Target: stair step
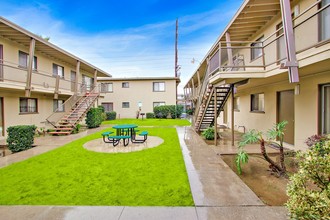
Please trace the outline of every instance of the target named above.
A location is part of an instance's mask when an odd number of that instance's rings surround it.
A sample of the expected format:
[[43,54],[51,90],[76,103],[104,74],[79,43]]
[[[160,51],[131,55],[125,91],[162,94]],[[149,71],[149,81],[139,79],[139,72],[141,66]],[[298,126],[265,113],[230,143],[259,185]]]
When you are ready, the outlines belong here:
[[71,134],[71,132],[65,131],[56,131],[52,132],[47,132],[50,134],[54,135],[58,135],[62,134],[67,135]]

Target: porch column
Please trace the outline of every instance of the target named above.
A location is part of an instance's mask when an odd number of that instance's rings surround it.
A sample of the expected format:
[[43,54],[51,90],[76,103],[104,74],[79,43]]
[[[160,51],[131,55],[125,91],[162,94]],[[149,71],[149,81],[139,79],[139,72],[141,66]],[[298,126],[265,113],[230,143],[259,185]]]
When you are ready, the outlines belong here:
[[284,36],[286,48],[287,59],[288,60],[283,63],[281,63],[281,68],[288,68],[289,81],[290,83],[294,83],[299,82],[298,64],[296,56],[296,52],[294,35],[292,21],[291,13],[290,0],[280,0],[281,6],[282,21],[283,25]]
[[235,146],[234,130],[234,86],[232,83],[231,88],[232,93],[231,96],[231,138],[232,146]]
[[[94,72],[94,86],[93,84],[94,88],[96,88],[98,83],[97,82],[97,75],[98,71],[96,69]],[[98,91],[98,90],[97,89],[97,91]]]
[[195,94],[195,90],[193,78],[191,79],[192,87],[192,95],[194,99]]
[[59,89],[60,75],[56,75],[56,81],[55,86],[54,99],[58,99]]
[[[227,31],[226,34],[226,43],[227,47],[228,59],[228,66],[234,66],[233,65],[233,58],[231,44],[230,35]],[[229,67],[231,68],[233,67]]]
[[218,51],[219,49],[219,54],[218,52],[219,56],[219,73],[221,70],[221,41],[218,46],[219,47]]
[[198,83],[198,87],[202,86],[201,85],[201,83],[199,70],[198,68],[197,73]]
[[217,146],[217,133],[218,135],[217,130],[217,89],[215,86],[214,91],[215,91],[214,94],[214,145]]
[[80,73],[80,62],[81,61],[77,60],[76,69],[76,74],[75,85],[75,89],[74,94],[77,95],[78,91],[78,84]]
[[27,70],[27,75],[25,91],[25,95],[26,97],[30,97],[31,93],[31,86],[32,76],[33,62],[34,58],[35,44],[35,39],[32,38],[30,42],[29,55]]

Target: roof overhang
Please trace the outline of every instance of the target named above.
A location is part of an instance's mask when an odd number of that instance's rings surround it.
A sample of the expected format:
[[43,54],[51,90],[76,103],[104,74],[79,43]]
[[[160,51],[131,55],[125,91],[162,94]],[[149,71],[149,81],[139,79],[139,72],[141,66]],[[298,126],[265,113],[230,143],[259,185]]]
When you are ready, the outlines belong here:
[[28,49],[30,45],[30,42],[32,38],[36,40],[35,48],[35,52],[46,56],[51,58],[51,59],[60,61],[69,65],[70,66],[76,67],[78,61],[80,61],[80,69],[81,69],[89,73],[93,73],[97,70],[97,76],[107,76],[111,77],[112,75],[98,68],[76,56],[60,48],[38,36],[26,30],[19,26],[0,16],[0,37],[7,39],[16,43],[22,45]]

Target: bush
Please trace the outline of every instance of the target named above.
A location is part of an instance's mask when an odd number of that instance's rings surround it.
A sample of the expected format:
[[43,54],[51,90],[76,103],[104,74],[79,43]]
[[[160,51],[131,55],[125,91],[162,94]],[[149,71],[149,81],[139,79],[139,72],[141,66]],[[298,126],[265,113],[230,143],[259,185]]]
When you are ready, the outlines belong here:
[[186,113],[189,115],[193,115],[193,109],[190,109],[186,110]]
[[151,112],[152,113],[146,113],[146,118],[155,118],[155,114]]
[[75,128],[72,130],[72,134],[76,134],[79,133],[81,126],[81,124],[77,124]]
[[100,108],[103,114],[105,111],[105,110],[104,106],[100,105],[97,107]]
[[[306,152],[298,152],[297,156],[299,160],[299,170],[297,173],[290,177],[290,181],[287,188],[287,192],[289,199],[286,205],[290,213],[291,219],[329,219],[330,207],[330,140],[317,142]],[[315,140],[315,138],[311,136],[307,141]]]
[[34,135],[37,127],[34,125],[20,125],[16,126],[12,126],[7,128],[8,137],[7,139],[8,149],[12,151],[13,152],[17,152],[25,150],[32,148],[32,145],[34,141]]
[[212,127],[210,127],[208,128],[202,132],[202,136],[206,138],[205,139],[209,140],[213,140],[214,138],[214,128]]
[[161,106],[158,106],[154,107],[154,113],[157,119],[158,118],[167,118],[168,115],[170,115],[172,119],[179,118],[180,118],[181,115],[183,111],[183,106],[181,105],[165,105]]
[[95,128],[100,126],[102,122],[102,110],[99,108],[91,108],[87,113],[86,117],[86,121],[85,121],[88,128]]
[[116,118],[116,112],[114,111],[110,111],[112,112],[106,112],[106,120],[115,120]]

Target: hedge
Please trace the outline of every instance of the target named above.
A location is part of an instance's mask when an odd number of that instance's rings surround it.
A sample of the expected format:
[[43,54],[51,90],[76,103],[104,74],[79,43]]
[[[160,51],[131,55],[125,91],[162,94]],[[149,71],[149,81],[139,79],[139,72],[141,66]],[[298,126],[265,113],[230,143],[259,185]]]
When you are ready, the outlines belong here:
[[151,118],[155,118],[155,114],[151,112],[147,113],[146,112],[146,117],[147,119]]
[[8,149],[12,151],[13,153],[16,152],[23,151],[32,148],[32,146],[34,142],[34,138],[35,132],[37,127],[34,125],[18,125],[16,126],[12,126],[7,128],[8,137],[7,139]]
[[86,117],[86,121],[85,121],[88,128],[95,128],[100,126],[103,120],[102,113],[102,109],[100,108],[91,108],[87,113]]
[[183,111],[183,106],[181,105],[164,105],[162,106],[158,106],[154,107],[154,113],[157,119],[158,118],[167,118],[169,116],[173,119],[177,118],[181,118],[180,117]]
[[116,112],[114,111],[109,111],[111,112],[106,112],[106,120],[115,120],[116,118]]

